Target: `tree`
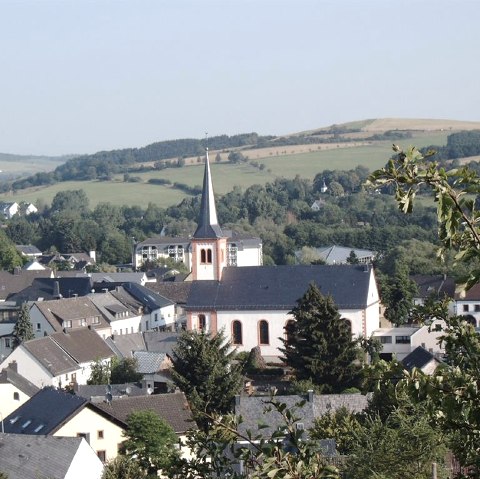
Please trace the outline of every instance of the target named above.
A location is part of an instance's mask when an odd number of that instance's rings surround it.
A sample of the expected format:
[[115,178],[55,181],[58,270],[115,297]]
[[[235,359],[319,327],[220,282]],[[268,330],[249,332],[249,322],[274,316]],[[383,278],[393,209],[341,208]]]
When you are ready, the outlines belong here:
[[351,250],[349,255],[346,260],[348,264],[359,264],[360,262],[354,250]]
[[241,390],[242,382],[241,365],[231,364],[236,352],[231,347],[230,343],[226,341],[222,331],[214,335],[203,332],[186,331],[180,336],[174,349],[172,358],[173,368],[171,372],[174,382],[186,395],[198,422],[202,428],[207,429],[210,425],[208,418],[203,414],[225,413],[231,410],[233,398]]
[[385,306],[385,318],[397,326],[408,323],[410,314],[414,304],[413,299],[417,289],[416,284],[410,279],[409,274],[408,266],[396,259],[394,266],[394,271],[392,276],[388,276],[381,284],[381,289],[382,301]]
[[[419,320],[427,321],[433,318],[443,319],[447,325],[442,338],[449,363],[437,375],[427,376],[416,370],[403,381],[412,396],[425,404],[427,414],[431,422],[439,425],[444,433],[449,435],[449,445],[462,466],[467,467],[467,477],[478,478],[480,474],[480,404],[478,400],[478,386],[480,382],[480,339],[474,328],[461,317],[449,316],[446,301],[433,301],[425,307],[418,308],[416,313]],[[391,159],[385,167],[373,173],[369,182],[374,188],[388,186],[394,189],[399,208],[406,213],[412,213],[415,198],[420,189],[433,192],[437,205],[438,232],[442,247],[439,252],[441,258],[450,248],[457,251],[456,260],[477,265],[480,257],[480,214],[476,207],[475,199],[480,193],[480,178],[477,173],[466,166],[448,170],[431,160],[431,152],[424,156],[414,146],[404,151],[394,145],[395,157]],[[467,288],[479,282],[480,268],[473,266],[466,284]]]
[[112,361],[110,380],[111,384],[118,384],[134,382],[140,381],[143,375],[137,372],[138,363],[136,358],[130,358],[126,357],[119,360]]
[[87,385],[101,385],[105,384],[105,385],[110,383],[111,367],[110,362],[106,362],[100,359],[96,359],[91,367],[91,373],[89,378],[87,381]]
[[357,342],[351,339],[351,329],[347,320],[341,318],[337,308],[331,296],[323,296],[316,284],[311,284],[303,297],[297,300],[297,305],[291,312],[296,321],[289,321],[286,327],[286,339],[282,339],[284,346],[282,350],[287,364],[293,368],[297,380],[310,379],[314,383],[322,387],[324,392],[339,392],[355,383],[358,376],[358,369],[354,362],[358,354]]
[[0,231],[0,269],[11,270],[18,266],[22,266],[23,262],[21,256],[17,251],[14,244],[7,236],[4,231]]
[[178,438],[170,425],[169,425],[153,411],[145,410],[132,413],[127,418],[127,429],[125,433],[127,438],[122,444],[123,453],[127,457],[135,460],[148,475],[156,475],[159,470],[170,467],[173,461],[178,458],[178,449],[175,447],[178,442]]
[[147,475],[136,460],[119,454],[116,458],[106,464],[102,477],[102,479],[146,479]]
[[34,339],[35,335],[34,336],[33,326],[30,318],[29,309],[28,305],[25,302],[22,306],[13,330],[14,343],[14,347],[16,347],[22,343],[22,342]]

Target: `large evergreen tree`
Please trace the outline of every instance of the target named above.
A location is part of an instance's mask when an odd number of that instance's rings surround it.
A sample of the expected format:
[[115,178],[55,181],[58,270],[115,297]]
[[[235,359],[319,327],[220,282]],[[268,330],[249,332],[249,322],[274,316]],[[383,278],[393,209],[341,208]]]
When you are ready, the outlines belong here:
[[310,380],[315,384],[321,387],[324,392],[339,392],[350,386],[354,385],[357,378],[358,372],[355,362],[358,351],[356,341],[352,340],[350,325],[346,320],[342,319],[332,297],[322,295],[319,289],[315,284],[311,284],[303,297],[298,300],[297,305],[291,312],[295,319],[287,324],[286,331],[286,339],[282,339],[285,347],[281,350],[284,355],[287,365],[293,368],[297,380]]
[[14,342],[14,347],[16,347],[23,342],[29,340],[34,339],[35,335],[34,336],[33,326],[31,322],[30,317],[28,305],[24,303],[21,309],[16,323],[13,330]]
[[222,333],[213,335],[203,332],[186,331],[180,337],[173,353],[172,363],[173,361],[172,377],[175,383],[186,395],[199,424],[203,429],[208,429],[209,421],[205,414],[218,413],[222,414],[231,410],[234,396],[240,391],[242,383],[241,365],[231,364],[235,353]]

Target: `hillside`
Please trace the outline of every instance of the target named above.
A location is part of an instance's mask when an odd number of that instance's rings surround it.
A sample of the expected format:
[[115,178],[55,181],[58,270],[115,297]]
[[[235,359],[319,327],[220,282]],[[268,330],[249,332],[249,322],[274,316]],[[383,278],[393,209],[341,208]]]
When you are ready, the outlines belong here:
[[[480,122],[467,122],[443,120],[396,119],[374,119],[347,123],[281,136],[260,136],[255,133],[232,136],[223,135],[209,139],[210,158],[214,175],[220,180],[216,182],[216,194],[225,194],[235,186],[245,189],[253,184],[270,182],[278,177],[293,178],[296,174],[309,179],[325,169],[347,170],[362,165],[371,170],[382,166],[391,153],[391,143],[398,143],[404,147],[411,145],[422,147],[432,145],[446,145],[448,135],[456,131],[480,129]],[[84,189],[89,197],[92,206],[103,200],[118,204],[146,206],[150,200],[163,207],[178,203],[182,198],[192,195],[202,180],[202,158],[204,154],[205,140],[185,139],[154,143],[143,148],[111,151],[76,157],[57,167],[54,173],[41,173],[15,183],[15,193],[4,191],[0,199],[50,202],[57,192],[68,189]],[[246,161],[236,164],[228,163],[228,155],[233,151],[241,152]],[[178,158],[182,158],[182,167],[178,168]]]

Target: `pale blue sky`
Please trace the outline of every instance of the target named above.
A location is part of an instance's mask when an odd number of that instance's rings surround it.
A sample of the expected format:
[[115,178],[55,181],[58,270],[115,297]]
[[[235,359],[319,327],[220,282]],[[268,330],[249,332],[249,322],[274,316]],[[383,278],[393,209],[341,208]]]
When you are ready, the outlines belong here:
[[211,135],[256,131],[262,134],[284,134],[348,121],[385,117],[438,118],[480,121],[480,1],[470,0],[166,0],[0,0],[0,152],[31,154],[91,153],[100,150],[143,146],[151,142],[184,137],[202,138],[206,130]]

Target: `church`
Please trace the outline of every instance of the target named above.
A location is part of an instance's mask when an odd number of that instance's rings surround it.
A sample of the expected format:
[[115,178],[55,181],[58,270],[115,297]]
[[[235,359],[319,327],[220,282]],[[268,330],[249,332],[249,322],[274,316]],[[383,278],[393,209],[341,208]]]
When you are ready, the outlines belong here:
[[285,325],[294,319],[289,313],[313,281],[318,286],[323,294],[332,296],[342,317],[349,322],[353,337],[363,336],[368,337],[379,327],[380,318],[379,307],[379,296],[373,270],[369,265],[288,265],[271,266],[253,265],[247,266],[231,265],[228,260],[228,238],[218,223],[211,174],[207,150],[205,165],[201,206],[197,229],[190,240],[191,254],[191,286],[185,306],[188,330],[203,330],[213,334],[221,330],[238,351],[248,351],[259,345],[263,357],[275,359],[280,355],[281,339],[285,337]]

